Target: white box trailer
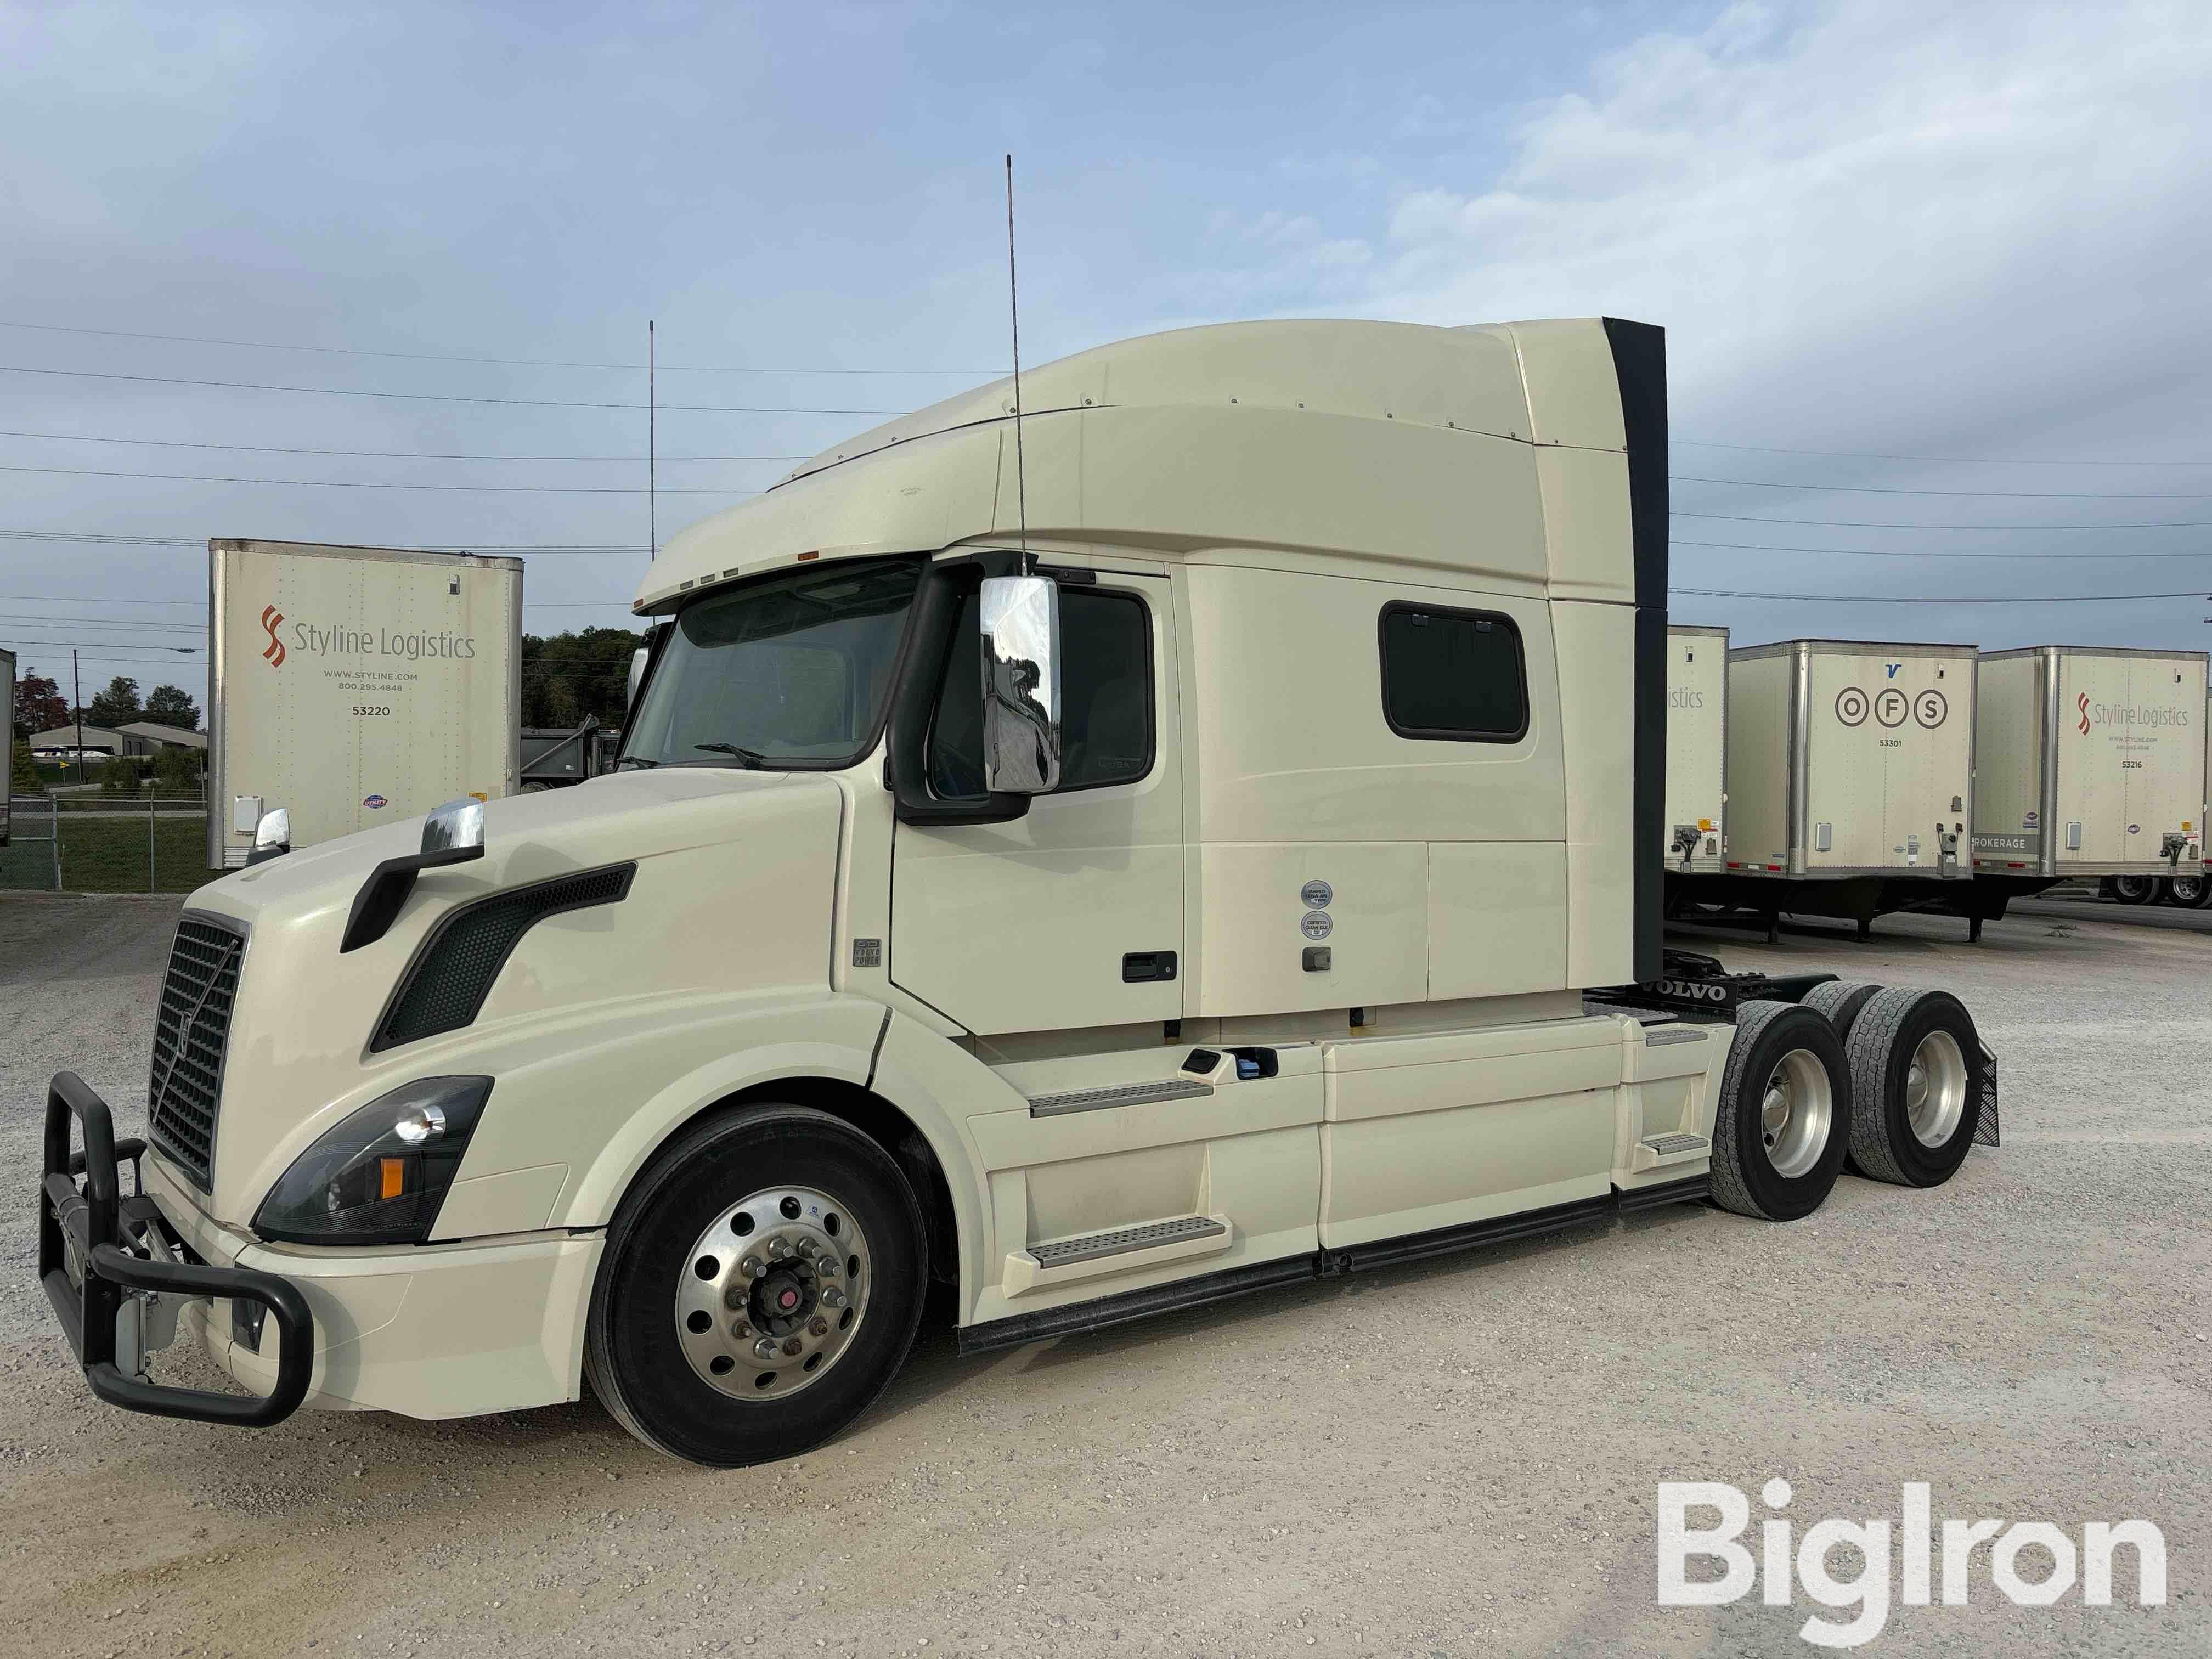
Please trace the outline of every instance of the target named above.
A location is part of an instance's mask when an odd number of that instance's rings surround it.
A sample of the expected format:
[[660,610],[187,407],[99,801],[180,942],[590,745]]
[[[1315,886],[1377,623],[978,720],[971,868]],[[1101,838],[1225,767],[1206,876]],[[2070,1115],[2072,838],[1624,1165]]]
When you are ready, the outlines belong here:
[[4,706],[8,739],[8,772],[0,780],[0,848],[9,844],[11,834],[10,803],[14,761],[14,720],[16,659],[13,651],[0,649],[0,680],[4,680],[7,697]]
[[208,860],[210,869],[246,864],[260,812],[281,806],[289,814],[289,845],[301,848],[421,813],[456,797],[501,798],[517,787],[522,562],[516,559],[393,549],[218,538],[210,543],[211,691]]
[[1955,908],[1964,915],[1972,873],[1967,843],[1974,789],[1974,646],[1803,639],[1730,650],[1727,710],[1726,769],[1729,816],[1725,869],[1717,876],[1679,878],[1685,898],[1753,908],[1773,921],[1783,912],[1854,918],[1864,933],[1875,915],[1905,908]]
[[1668,872],[1721,872],[1725,866],[1726,825],[1726,723],[1729,633],[1725,628],[1670,624],[1668,632],[1667,775],[1665,793]]
[[2203,652],[2039,646],[1984,654],[1980,660],[1977,700],[1978,778],[1972,852],[1976,878],[2006,896],[2073,877],[2203,875],[2207,754],[2203,727],[2208,659]]

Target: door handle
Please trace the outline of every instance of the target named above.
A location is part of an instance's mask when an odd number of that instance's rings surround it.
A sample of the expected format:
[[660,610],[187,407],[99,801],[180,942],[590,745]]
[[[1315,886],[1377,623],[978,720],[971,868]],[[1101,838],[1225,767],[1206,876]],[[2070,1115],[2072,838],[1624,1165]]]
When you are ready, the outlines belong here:
[[1121,959],[1121,980],[1128,983],[1166,981],[1176,979],[1177,952],[1169,951],[1126,953]]

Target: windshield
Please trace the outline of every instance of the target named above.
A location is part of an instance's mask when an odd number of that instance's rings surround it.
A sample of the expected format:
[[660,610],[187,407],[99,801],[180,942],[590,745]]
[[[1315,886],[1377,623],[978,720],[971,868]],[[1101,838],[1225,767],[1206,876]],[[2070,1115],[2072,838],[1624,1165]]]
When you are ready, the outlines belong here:
[[690,765],[825,769],[851,764],[871,744],[879,725],[903,628],[921,573],[917,559],[799,570],[696,599],[681,611],[655,664],[624,745],[620,766]]

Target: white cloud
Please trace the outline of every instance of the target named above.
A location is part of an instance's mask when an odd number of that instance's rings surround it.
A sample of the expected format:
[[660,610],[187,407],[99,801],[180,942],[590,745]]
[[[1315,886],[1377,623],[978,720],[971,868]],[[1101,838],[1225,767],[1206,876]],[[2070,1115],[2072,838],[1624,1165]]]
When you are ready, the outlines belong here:
[[[2168,330],[2207,309],[2199,255],[2212,252],[2201,209],[2211,181],[2212,8],[2147,3],[2097,8],[1930,7],[1872,0],[1834,6],[1795,27],[1751,7],[1734,7],[1698,36],[1650,36],[1599,64],[1588,90],[1530,110],[1498,176],[1474,187],[1443,179],[1398,198],[1367,297],[1384,314],[1437,322],[1599,312],[1650,318],[1672,330],[1677,397],[1708,418],[1755,434],[1783,418],[1801,432],[1828,425],[1820,409],[1778,406],[1777,398],[1844,391],[1893,428],[1905,407],[1926,398],[1948,406],[1932,430],[2044,407],[2061,380],[2072,398],[2134,376],[2166,355]],[[1731,409],[1749,388],[1766,402]]]

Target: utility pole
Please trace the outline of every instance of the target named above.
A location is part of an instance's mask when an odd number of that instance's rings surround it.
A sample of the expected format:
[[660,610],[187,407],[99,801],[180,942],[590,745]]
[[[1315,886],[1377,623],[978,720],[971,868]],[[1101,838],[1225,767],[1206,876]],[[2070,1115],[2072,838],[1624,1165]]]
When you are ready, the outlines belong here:
[[83,739],[83,714],[79,673],[77,652],[72,649],[72,701],[76,719],[76,747],[79,784],[84,783]]

